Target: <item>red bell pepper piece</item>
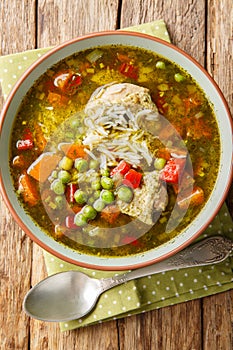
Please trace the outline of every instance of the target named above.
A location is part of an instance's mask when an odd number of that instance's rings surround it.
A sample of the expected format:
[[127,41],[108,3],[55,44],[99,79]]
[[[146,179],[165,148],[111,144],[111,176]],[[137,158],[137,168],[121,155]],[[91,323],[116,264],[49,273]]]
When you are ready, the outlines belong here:
[[135,66],[131,64],[124,62],[120,65],[120,66],[119,70],[121,74],[122,74],[129,78],[136,79],[138,78],[138,67]]
[[65,224],[67,228],[72,229],[77,229],[78,227],[79,226],[75,225],[74,220],[74,215],[70,215],[66,216],[65,220]]
[[21,151],[28,150],[32,149],[34,146],[34,144],[32,140],[30,139],[24,139],[22,140],[18,140],[16,144],[17,149]]
[[137,247],[138,246],[140,246],[140,244],[138,240],[131,236],[126,236],[122,239],[121,243],[125,245],[130,244]]
[[142,176],[142,174],[137,171],[133,169],[130,169],[125,175],[123,180],[122,183],[126,185],[135,189],[139,187],[141,182]]
[[168,160],[166,164],[161,173],[160,178],[161,180],[166,182],[168,183],[177,184],[181,178],[185,166],[186,160],[185,158],[170,158],[172,159]]
[[131,167],[132,166],[123,160],[121,161],[120,161],[118,165],[111,171],[110,175],[112,176],[117,173],[121,173],[119,174],[124,175],[130,170]]
[[18,150],[29,150],[33,148],[34,147],[33,136],[33,135],[30,129],[29,128],[25,128],[21,139],[17,141],[16,146]]
[[66,187],[66,198],[69,203],[75,203],[74,194],[78,188],[77,184],[71,183]]
[[80,84],[81,86],[82,80],[81,75],[77,73],[70,70],[59,73],[54,80],[54,84],[60,91],[60,93],[67,95],[74,95],[77,91]]

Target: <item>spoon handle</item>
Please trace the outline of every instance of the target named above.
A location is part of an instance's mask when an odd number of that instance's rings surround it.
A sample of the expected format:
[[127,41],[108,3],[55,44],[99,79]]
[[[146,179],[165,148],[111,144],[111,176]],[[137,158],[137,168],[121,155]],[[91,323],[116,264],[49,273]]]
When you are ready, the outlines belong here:
[[151,275],[163,272],[177,269],[181,269],[190,267],[201,266],[219,263],[226,259],[233,251],[233,241],[222,236],[213,236],[200,241],[191,246],[190,246],[171,257],[167,259],[157,263],[141,268],[134,270],[124,274],[101,280],[102,284],[102,289],[103,291],[111,288],[119,284],[135,279],[145,276]]

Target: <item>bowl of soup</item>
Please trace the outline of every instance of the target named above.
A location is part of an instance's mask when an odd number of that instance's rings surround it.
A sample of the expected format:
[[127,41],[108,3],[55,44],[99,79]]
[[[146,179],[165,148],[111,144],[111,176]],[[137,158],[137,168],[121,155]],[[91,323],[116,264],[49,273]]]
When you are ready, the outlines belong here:
[[232,128],[229,110],[221,92],[211,77],[193,58],[171,44],[145,34],[115,31],[91,34],[68,41],[52,49],[33,64],[16,84],[5,103],[1,116],[1,192],[14,218],[27,234],[43,248],[63,260],[82,266],[106,270],[134,269],[157,262],[174,254],[188,245],[199,236],[215,216],[223,203],[231,182],[232,170]]

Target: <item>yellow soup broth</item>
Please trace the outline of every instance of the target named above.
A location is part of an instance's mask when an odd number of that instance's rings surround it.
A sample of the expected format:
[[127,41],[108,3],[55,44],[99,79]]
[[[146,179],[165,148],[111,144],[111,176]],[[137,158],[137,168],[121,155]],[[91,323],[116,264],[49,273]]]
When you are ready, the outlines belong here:
[[219,168],[220,142],[218,127],[212,107],[204,93],[188,73],[172,62],[152,52],[140,48],[115,45],[98,47],[75,54],[52,67],[33,85],[23,100],[14,122],[12,131],[10,164],[15,190],[24,209],[43,230],[57,241],[83,253],[102,256],[125,256],[150,250],[172,239],[188,226],[202,209],[209,197],[214,186]]

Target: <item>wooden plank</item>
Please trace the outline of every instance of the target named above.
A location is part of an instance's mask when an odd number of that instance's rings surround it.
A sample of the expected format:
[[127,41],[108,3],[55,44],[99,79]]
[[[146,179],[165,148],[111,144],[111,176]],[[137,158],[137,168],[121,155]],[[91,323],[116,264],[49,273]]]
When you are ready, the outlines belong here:
[[126,318],[118,321],[119,333],[119,348],[122,350],[128,350],[135,349],[139,350],[150,349],[150,350],[157,349],[166,349],[162,347],[161,326],[162,321],[161,316],[161,312],[158,310],[149,312]]
[[117,22],[118,2],[117,0],[110,1],[106,0],[96,1],[98,0],[88,1],[83,0],[75,1],[71,1],[63,0],[65,1],[56,0],[52,1],[40,0],[38,2],[38,47],[44,47],[47,45],[55,45],[75,37],[88,33],[99,31],[116,29]]
[[202,338],[201,307],[201,303],[199,299],[198,301],[191,301],[177,305],[156,310],[135,316],[126,318],[118,321],[119,329],[120,349],[125,350],[137,349],[138,350],[149,349],[153,350],[156,349],[177,350],[178,343],[180,349],[201,349]]
[[205,39],[205,0],[188,0],[184,1],[176,0],[122,0],[121,27],[125,27],[138,24],[152,21],[158,19],[163,19],[166,23],[172,43],[189,53],[204,66]]
[[170,307],[166,308],[160,310],[162,315],[161,318],[161,337],[162,339],[161,344],[162,344],[161,348],[163,349],[176,350],[179,343],[179,349],[191,349],[196,350],[201,349],[202,339],[201,307],[201,303],[199,299],[195,301],[191,301]]
[[[2,349],[27,349],[29,336],[29,320],[22,311],[22,304],[24,296],[30,287],[31,261],[31,241],[17,225],[2,200],[0,198],[0,218],[0,245],[1,249],[0,258],[1,295],[0,304],[0,342]],[[3,55],[34,48],[35,46],[35,0],[28,0],[23,2],[15,0],[11,0],[7,5],[3,0],[0,4],[0,21],[1,25],[0,38],[1,45],[0,54]],[[1,98],[1,108],[3,101]]]
[[217,82],[225,97],[228,103],[231,113],[233,113],[233,91],[232,87],[233,75],[233,42],[232,38],[233,32],[233,8],[231,0],[225,0],[221,1],[215,0],[208,0],[208,10],[207,45],[207,68],[209,72]]
[[[232,36],[233,32],[233,22],[232,24],[233,13],[232,0],[226,0],[222,1],[214,0],[208,0],[207,47],[207,68],[210,73],[218,84],[224,95],[232,113],[233,111],[233,92],[232,88],[233,72],[232,58],[233,48]],[[203,349],[221,350],[232,349],[233,345],[232,327],[233,321],[233,291],[223,293],[205,298],[203,301]],[[228,206],[232,210],[231,214],[233,215],[233,197],[229,194]],[[230,193],[233,194],[233,186]]]
[[229,292],[222,293],[215,295],[211,296],[203,300],[203,350],[228,350],[232,349],[233,345],[232,327],[233,323],[233,289]]
[[27,0],[23,1],[15,0],[11,0],[7,2],[7,4],[3,1],[0,2],[0,12],[1,22],[0,41],[1,45],[0,54],[1,55],[9,54],[19,52],[26,50],[35,48],[35,0]]
[[29,321],[25,314],[22,311],[22,302],[25,294],[30,287],[31,259],[31,243],[30,241],[14,221],[6,206],[5,206],[2,201],[0,209],[1,213],[0,236],[0,245],[1,249],[0,260],[1,299],[0,300],[0,342],[4,349],[26,349],[27,347],[29,327]]

